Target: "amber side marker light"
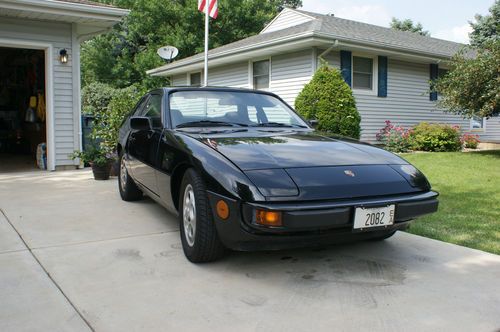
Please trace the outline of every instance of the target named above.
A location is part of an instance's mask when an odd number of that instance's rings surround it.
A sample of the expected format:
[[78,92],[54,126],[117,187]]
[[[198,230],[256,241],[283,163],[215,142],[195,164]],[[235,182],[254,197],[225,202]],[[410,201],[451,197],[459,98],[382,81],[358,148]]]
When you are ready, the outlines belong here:
[[221,219],[226,220],[229,216],[229,207],[225,201],[221,200],[219,200],[216,205],[216,208],[217,214]]
[[280,212],[272,211],[260,210],[256,210],[256,223],[260,225],[269,226],[282,226],[282,213]]

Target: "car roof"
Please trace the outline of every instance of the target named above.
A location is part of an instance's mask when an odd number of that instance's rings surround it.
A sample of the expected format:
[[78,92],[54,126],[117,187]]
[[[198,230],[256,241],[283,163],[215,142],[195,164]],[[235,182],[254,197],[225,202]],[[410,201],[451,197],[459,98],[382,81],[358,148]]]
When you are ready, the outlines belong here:
[[[273,93],[267,91],[259,90],[244,88],[238,88],[218,86],[208,86],[204,87],[188,86],[171,86],[162,88],[164,92],[177,91],[212,91],[235,92],[244,92],[264,94],[275,96],[278,96]],[[158,89],[152,90],[154,91]]]

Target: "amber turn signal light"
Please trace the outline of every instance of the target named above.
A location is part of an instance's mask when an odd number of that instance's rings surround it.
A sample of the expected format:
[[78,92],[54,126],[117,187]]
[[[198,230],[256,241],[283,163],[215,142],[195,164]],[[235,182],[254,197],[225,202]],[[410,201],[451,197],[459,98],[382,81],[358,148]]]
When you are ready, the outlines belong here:
[[221,219],[226,220],[229,216],[229,208],[228,204],[224,201],[223,200],[219,200],[216,205],[216,210],[217,214]]
[[260,210],[256,210],[256,223],[260,225],[269,226],[282,226],[282,213],[280,212],[272,211]]

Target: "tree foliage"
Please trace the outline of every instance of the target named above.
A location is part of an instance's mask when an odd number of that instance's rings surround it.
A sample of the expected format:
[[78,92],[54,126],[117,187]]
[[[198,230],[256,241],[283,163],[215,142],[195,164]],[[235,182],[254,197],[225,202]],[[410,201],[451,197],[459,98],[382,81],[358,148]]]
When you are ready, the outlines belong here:
[[[166,63],[155,53],[158,48],[165,45],[173,45],[180,50],[178,59],[190,56],[203,51],[204,43],[204,15],[197,10],[197,0],[99,0],[101,2],[132,10],[130,14],[108,34],[96,37],[83,45],[82,52],[82,77],[84,85],[97,81],[106,83],[112,86],[120,88],[138,83],[147,88],[152,88],[166,83],[165,78],[151,77],[145,71]],[[236,41],[257,33],[283,8],[301,6],[301,0],[220,0],[219,5],[219,17],[211,21],[210,30],[210,49]]]
[[467,117],[477,116],[482,117],[489,117],[500,113],[500,40],[488,43],[482,48],[478,49],[475,57],[469,56],[470,52],[465,49],[454,56],[450,64],[450,70],[447,75],[437,80],[434,85],[434,89],[442,95],[442,97],[437,104],[447,111]]
[[355,100],[351,89],[343,79],[339,70],[331,67],[323,63],[321,67],[317,70],[312,79],[303,89],[297,97],[295,101],[296,110],[307,119],[315,119],[319,121],[317,130],[353,138],[360,138],[360,116],[356,108]]
[[113,153],[118,143],[118,131],[123,121],[131,111],[146,91],[140,86],[130,86],[126,88],[114,88],[106,84],[98,82],[93,82],[82,89],[82,103],[83,113],[93,117],[93,124],[90,136],[91,141],[98,142],[101,149],[106,153]]
[[391,28],[396,30],[414,32],[424,36],[430,36],[430,33],[428,31],[424,30],[422,24],[419,22],[415,24],[411,19],[408,19],[400,20],[394,17],[393,17],[390,23]]
[[481,47],[486,44],[499,41],[500,39],[500,0],[496,0],[492,6],[489,10],[490,14],[485,16],[479,15],[480,14],[475,15],[476,23],[470,23],[473,29],[472,33],[470,35],[470,41],[472,46]]

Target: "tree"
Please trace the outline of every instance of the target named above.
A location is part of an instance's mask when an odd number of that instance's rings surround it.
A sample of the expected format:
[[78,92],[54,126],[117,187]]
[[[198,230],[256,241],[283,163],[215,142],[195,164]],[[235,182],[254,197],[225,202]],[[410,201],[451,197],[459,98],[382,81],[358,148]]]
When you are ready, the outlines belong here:
[[489,117],[500,114],[500,1],[496,0],[494,4],[490,9],[490,15],[483,16],[475,15],[477,23],[471,23],[473,30],[470,35],[472,48],[465,48],[451,59],[450,70],[447,75],[437,80],[433,85],[433,90],[438,92],[443,96],[437,104],[447,111],[470,118],[474,116],[483,117]]
[[447,75],[437,80],[432,88],[443,96],[438,103],[440,107],[450,112],[470,118],[474,116],[485,117],[490,117],[500,113],[500,40],[486,42],[482,48],[478,49],[475,57],[472,57],[470,50],[465,49],[455,55],[450,63],[450,70]]
[[[155,53],[158,48],[165,45],[174,45],[180,50],[179,59],[204,51],[204,15],[197,10],[197,0],[99,0],[101,2],[132,10],[130,14],[108,34],[99,36],[85,43],[82,48],[82,77],[84,85],[97,80],[119,88],[138,83],[145,87],[150,88],[166,84],[166,78],[148,76],[145,71],[166,63]],[[210,49],[248,37],[257,33],[283,8],[301,6],[301,0],[220,0],[219,5],[219,17],[211,21],[210,32]]]
[[418,22],[418,23],[414,24],[414,22],[410,19],[408,19],[400,20],[394,17],[393,17],[390,23],[391,28],[396,30],[414,32],[419,34],[423,36],[430,36],[430,33],[428,31],[424,30],[422,24]]
[[296,110],[307,119],[314,119],[318,120],[318,130],[330,133],[359,139],[360,135],[360,116],[356,108],[356,104],[351,89],[343,79],[339,70],[328,66],[324,62],[314,75],[311,81],[305,85],[303,89],[297,97],[295,101]]
[[492,42],[500,40],[500,0],[496,0],[490,9],[489,8],[490,15],[483,16],[478,14],[474,16],[477,23],[469,22],[473,29],[472,33],[470,35],[470,42],[472,46],[480,47],[486,43]]

